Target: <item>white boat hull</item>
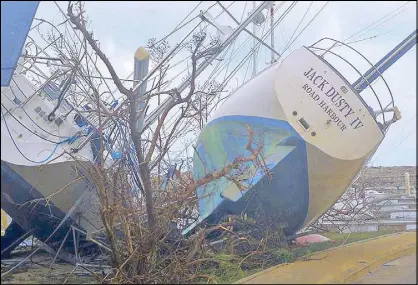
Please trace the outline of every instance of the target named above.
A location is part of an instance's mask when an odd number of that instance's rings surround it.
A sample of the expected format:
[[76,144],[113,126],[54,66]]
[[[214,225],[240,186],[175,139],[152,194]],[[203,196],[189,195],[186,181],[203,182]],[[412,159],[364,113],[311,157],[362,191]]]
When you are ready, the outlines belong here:
[[[59,227],[47,243],[57,250],[60,244],[54,241],[61,241],[67,232],[71,225],[87,232],[98,230],[102,225],[98,211],[98,202],[90,181],[90,171],[94,164],[92,150],[89,143],[75,154],[69,155],[71,149],[82,137],[76,139],[72,142],[65,140],[74,136],[81,130],[73,121],[71,115],[60,124],[49,122],[45,118],[54,107],[53,103],[49,101],[43,96],[34,95],[30,100],[25,99],[33,94],[35,90],[29,81],[23,75],[15,75],[11,87],[2,87],[1,155],[1,206],[12,219],[16,223],[26,231],[33,231],[34,236],[43,241]],[[17,107],[13,102],[14,96],[21,102],[27,101],[23,107]],[[62,113],[68,111],[59,109],[57,118]],[[39,106],[43,111],[36,110]],[[67,243],[72,243],[70,238]]]
[[[256,168],[252,162],[245,164],[250,173],[240,182],[247,188],[243,191],[237,183],[224,177],[201,187],[198,191],[201,218],[196,224],[205,219],[216,223],[215,212],[239,214],[244,212],[254,217],[261,211],[272,219],[281,220],[287,234],[292,234],[316,220],[332,206],[346,190],[367,160],[372,156],[383,139],[384,135],[360,98],[347,82],[325,62],[307,49],[303,48],[292,54],[281,63],[267,69],[234,92],[216,112],[202,132],[199,138],[194,159],[195,166],[194,175],[197,180],[211,171],[216,171],[233,162],[236,157],[248,157],[251,153],[246,149],[249,138],[248,126],[254,133],[253,150],[261,143],[264,166],[269,169],[270,175]],[[195,224],[185,231],[188,232]]]

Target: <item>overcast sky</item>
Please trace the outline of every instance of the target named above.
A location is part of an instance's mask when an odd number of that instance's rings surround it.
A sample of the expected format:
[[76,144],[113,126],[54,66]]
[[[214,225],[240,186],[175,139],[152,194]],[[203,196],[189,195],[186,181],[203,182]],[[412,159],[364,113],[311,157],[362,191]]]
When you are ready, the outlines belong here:
[[[90,29],[94,32],[95,39],[99,40],[105,52],[122,78],[126,77],[133,69],[133,55],[138,46],[146,44],[149,38],[154,37],[158,39],[170,32],[199,3],[194,1],[152,2],[143,1],[139,2],[110,1],[106,2],[94,1],[87,1],[86,8],[88,16],[91,21]],[[370,163],[374,165],[416,165],[416,46],[385,72],[384,76],[392,91],[395,101],[402,114],[402,119],[393,125]],[[291,51],[303,45],[309,45],[323,37],[331,37],[339,40],[343,40],[390,12],[408,2],[401,1],[372,2],[354,1],[330,2],[292,45]],[[378,37],[356,43],[353,46],[366,56],[371,62],[375,63],[407,36],[416,29],[416,1],[411,1],[391,16],[387,17],[380,25],[357,35],[356,40],[378,35]],[[292,11],[275,32],[276,45],[279,50],[292,34],[311,2],[307,1],[298,3]],[[54,18],[56,11],[53,2],[45,1],[40,4],[36,17]],[[300,27],[305,26],[321,8],[326,3],[315,0]],[[231,5],[231,9],[237,18],[241,18],[240,14],[246,4],[242,2]],[[228,18],[219,18],[220,23],[229,25]],[[202,9],[213,3],[202,3],[198,10]],[[247,10],[252,6],[252,1],[248,1]],[[224,5],[227,6],[233,2],[223,1]],[[64,2],[61,7],[66,7]]]

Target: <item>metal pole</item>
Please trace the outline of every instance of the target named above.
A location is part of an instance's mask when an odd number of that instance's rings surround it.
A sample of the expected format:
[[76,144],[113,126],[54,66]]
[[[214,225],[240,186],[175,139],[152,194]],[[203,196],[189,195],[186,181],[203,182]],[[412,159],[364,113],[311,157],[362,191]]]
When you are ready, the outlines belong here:
[[[233,33],[229,35],[227,39],[222,43],[217,52],[199,66],[196,71],[196,77],[229,45],[245,28],[255,17],[259,13],[274,1],[264,1],[256,10],[251,13],[243,23],[235,29]],[[146,119],[144,123],[142,131],[144,131],[149,125],[153,123],[156,118],[160,115],[167,106],[173,102],[174,98],[172,96],[168,98],[154,110],[151,113]],[[173,50],[168,53],[165,57],[154,69],[149,72],[147,76],[132,89],[134,93],[144,82],[148,80],[151,76],[162,64],[164,62],[170,58],[174,51],[178,49],[181,45],[192,32],[190,32]],[[182,85],[177,88],[177,94],[179,94],[183,91],[190,85],[191,81],[191,75]],[[90,134],[76,149],[82,149],[90,140],[93,134]],[[102,124],[106,123],[109,118],[106,118]],[[121,105],[119,105],[114,111],[118,110]]]
[[[168,60],[169,60],[176,50],[181,47],[183,43],[192,33],[194,29],[186,35],[171,51],[167,53],[165,57],[143,78],[133,89],[132,92],[136,92],[141,86],[146,83],[150,77],[158,70],[159,70],[162,65]],[[82,149],[91,139],[94,133],[90,133],[86,138],[85,140],[80,143],[77,147],[77,149]],[[116,112],[123,106],[122,102],[115,108],[114,112]],[[108,117],[103,120],[103,126],[110,118]]]
[[[256,57],[256,53],[254,49],[253,54],[253,72],[252,76],[254,77],[256,75],[257,71]],[[253,34],[256,35],[256,27],[255,23],[253,23],[252,30]],[[256,1],[253,1],[253,10],[257,9],[256,8]],[[254,37],[253,42],[253,48],[255,48],[256,44],[256,40]]]
[[[139,47],[135,53],[134,58],[134,80],[138,80],[141,81],[147,75],[149,67],[149,52],[143,47]],[[137,114],[138,118],[137,125],[137,130],[141,132],[145,116],[145,98],[143,98],[146,91],[147,86],[147,82],[142,83],[139,88],[135,93],[135,99],[137,102]],[[139,84],[134,82],[133,89]]]
[[382,74],[386,70],[416,44],[417,29],[406,38],[398,45],[392,50],[376,64],[369,69],[366,73],[355,82],[351,85],[360,92],[363,90]]
[[[246,32],[253,37],[260,43],[270,50],[273,53],[271,54],[275,54],[280,57],[282,55],[275,50],[260,38],[258,37],[247,29],[244,29],[245,33]],[[218,4],[231,18],[233,20],[239,25],[240,24],[238,20],[226,9],[226,7],[221,4],[220,1],[217,1]]]
[[[271,46],[273,49],[274,50],[274,17],[274,4],[272,4],[270,10],[270,20],[271,38]],[[274,61],[274,53],[272,50],[271,55],[271,63],[275,62]]]

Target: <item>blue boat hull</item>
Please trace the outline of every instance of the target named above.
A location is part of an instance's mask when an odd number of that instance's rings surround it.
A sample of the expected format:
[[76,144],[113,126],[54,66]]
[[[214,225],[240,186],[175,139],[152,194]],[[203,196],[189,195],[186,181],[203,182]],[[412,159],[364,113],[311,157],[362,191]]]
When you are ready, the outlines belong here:
[[[263,157],[264,166],[255,167],[252,161],[243,163],[242,168],[253,169],[252,174],[246,179],[240,181],[240,185],[245,185],[245,189],[237,190],[234,182],[225,177],[213,181],[199,188],[197,192],[200,199],[199,205],[201,220],[205,219],[214,223],[223,216],[218,213],[235,214],[245,213],[250,217],[257,218],[261,215],[285,226],[284,232],[290,235],[297,231],[302,225],[307,215],[309,203],[309,188],[306,143],[287,122],[280,120],[250,116],[225,116],[215,120],[206,126],[199,139],[194,158],[194,179],[202,179],[207,173],[219,171],[227,165],[232,164],[237,157],[249,157],[252,153],[246,148],[250,138],[249,131],[253,132],[253,150],[261,149],[259,158]],[[234,170],[232,175],[239,176],[239,170]]]

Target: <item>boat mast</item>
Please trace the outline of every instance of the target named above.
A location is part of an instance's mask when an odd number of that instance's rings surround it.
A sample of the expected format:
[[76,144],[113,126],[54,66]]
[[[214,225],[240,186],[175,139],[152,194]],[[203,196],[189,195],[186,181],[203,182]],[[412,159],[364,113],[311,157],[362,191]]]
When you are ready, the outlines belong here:
[[[139,47],[135,53],[134,58],[134,80],[133,88],[135,88],[145,77],[148,73],[149,65],[149,53],[145,47]],[[136,95],[137,99],[137,113],[138,119],[137,124],[137,128],[139,131],[142,130],[143,120],[144,122],[144,116],[145,112],[144,111],[146,107],[145,102],[142,98],[146,92],[147,84],[146,80],[144,83],[140,85],[139,90],[138,88]]]
[[[231,44],[236,37],[245,29],[261,11],[269,6],[274,1],[265,1],[261,4],[237,27],[235,29],[225,40],[220,46],[214,54],[205,61],[197,68],[195,76],[196,77],[208,66],[209,66],[214,59],[230,44]],[[175,98],[175,94],[171,94],[173,95],[169,97],[152,112],[145,121],[144,129],[154,122],[159,115],[165,110],[167,106],[173,102]],[[187,80],[176,89],[176,93],[179,94],[189,87],[193,79],[191,75]]]
[[[222,43],[218,49],[205,61],[198,67],[195,73],[196,78],[206,67],[210,65],[213,60],[245,29],[262,10],[267,8],[274,1],[264,1],[237,27],[234,30]],[[146,117],[143,123],[141,133],[156,120],[163,111],[175,100],[176,96],[190,86],[192,80],[191,76],[175,90],[175,94],[173,94],[163,102]],[[154,74],[163,63],[170,59],[171,55],[182,46],[182,43],[189,37],[192,32],[191,32],[181,40],[164,58],[159,64],[155,67],[134,87],[132,91],[135,92]],[[77,146],[76,150],[83,148],[91,139],[93,134],[89,134],[84,141],[83,141]],[[114,109],[116,111],[124,104],[120,104]],[[106,118],[103,123],[104,125],[110,118]]]
[[[270,8],[270,21],[271,39],[271,47],[274,49],[274,16],[274,4],[273,2]],[[271,51],[271,65],[274,61],[274,53],[275,52]]]
[[381,75],[385,71],[399,59],[409,50],[416,44],[416,40],[417,30],[413,32],[399,44],[385,56],[374,66],[369,69],[369,70],[351,85],[359,92],[363,91],[368,86]]
[[[253,38],[253,71],[252,75],[253,77],[255,76],[257,72],[256,57],[256,53],[255,48],[256,44],[256,40],[257,39]],[[253,20],[252,31],[255,36],[256,30],[256,25],[254,21]],[[256,1],[252,1],[253,3],[253,12],[256,8]]]

